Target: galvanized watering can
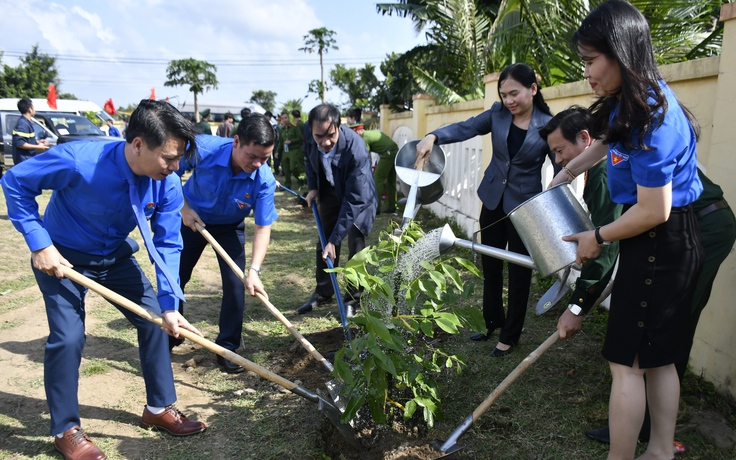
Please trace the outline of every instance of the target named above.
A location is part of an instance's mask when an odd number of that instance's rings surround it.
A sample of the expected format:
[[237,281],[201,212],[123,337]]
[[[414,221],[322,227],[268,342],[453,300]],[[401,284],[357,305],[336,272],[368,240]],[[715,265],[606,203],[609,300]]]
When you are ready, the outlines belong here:
[[421,170],[414,169],[416,158],[416,147],[420,140],[414,140],[406,143],[399,151],[395,159],[396,174],[400,181],[400,191],[407,196],[407,200],[403,216],[403,223],[404,227],[412,220],[421,205],[433,203],[444,195],[444,182],[443,175],[446,163],[446,154],[436,143]]

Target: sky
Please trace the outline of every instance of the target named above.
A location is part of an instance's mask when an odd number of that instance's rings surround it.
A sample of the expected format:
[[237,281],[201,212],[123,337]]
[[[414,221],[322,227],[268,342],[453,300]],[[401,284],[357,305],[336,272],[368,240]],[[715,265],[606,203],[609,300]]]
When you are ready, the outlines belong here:
[[[320,102],[314,94],[307,95],[308,82],[320,78],[319,56],[299,51],[309,30],[322,27],[335,31],[337,50],[329,50],[325,57],[325,80],[336,63],[359,68],[370,62],[376,66],[391,52],[401,53],[425,42],[424,33],[416,34],[410,19],[381,15],[375,10],[376,1],[356,0],[279,0],[273,1],[235,0],[231,1],[151,0],[83,1],[0,0],[0,49],[4,52],[2,63],[16,68],[20,59],[38,43],[39,51],[55,57],[60,80],[57,92],[68,92],[83,100],[91,100],[101,106],[111,97],[117,108],[148,98],[152,87],[158,100],[168,97],[173,104],[190,108],[193,104],[193,96],[188,87],[165,87],[167,65],[170,60],[190,58],[207,61],[217,66],[218,89],[201,94],[197,99],[210,103],[239,105],[249,100],[254,89],[276,92],[277,110],[286,100],[303,99],[302,109],[307,111]],[[345,97],[336,89],[327,93],[327,102],[346,103]]]

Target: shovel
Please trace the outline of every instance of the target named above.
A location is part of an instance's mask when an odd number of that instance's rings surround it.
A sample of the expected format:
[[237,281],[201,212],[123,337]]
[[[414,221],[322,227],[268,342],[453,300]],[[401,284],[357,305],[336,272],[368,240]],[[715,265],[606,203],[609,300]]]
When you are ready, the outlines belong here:
[[[297,395],[317,404],[318,408],[337,429],[340,434],[352,445],[357,448],[362,448],[353,431],[350,427],[340,422],[341,414],[340,410],[331,402],[318,393],[314,393],[296,384],[241,356],[187,330],[180,328],[179,332],[181,336],[232,362],[233,362],[265,379],[277,384]],[[68,267],[62,267],[63,275],[72,281],[95,292],[110,301],[132,312],[145,319],[163,327],[164,322],[160,315],[145,309],[126,298],[90,279]]]
[[[255,295],[269,311],[274,316],[279,320],[307,351],[331,373],[334,369],[333,365],[325,358],[316,349],[294,326],[267,298],[260,293],[256,292]],[[204,237],[217,253],[228,265],[241,280],[245,285],[245,276],[243,272],[221,246],[204,227],[195,222],[195,226],[198,232]],[[344,411],[345,407],[345,403],[340,397],[341,385],[331,380],[325,383],[331,396],[338,408]]]
[[[345,307],[343,301],[339,287],[336,274],[331,271],[330,276],[337,302],[346,341],[351,342],[351,335],[348,327]],[[327,242],[321,223],[316,203],[312,201],[312,208],[321,244],[323,251],[326,246]],[[306,199],[293,190],[292,190],[280,184],[279,187],[301,199],[306,201]],[[333,263],[330,257],[328,255],[326,262],[329,269],[334,269]]]
[[555,330],[555,332],[548,338],[536,349],[525,358],[494,390],[472,413],[465,418],[461,425],[457,427],[450,437],[445,442],[439,441],[431,446],[445,454],[437,458],[444,458],[462,449],[464,446],[457,444],[458,438],[467,431],[470,427],[496,400],[513,382],[551,346],[559,339],[559,331]]
[[536,314],[540,315],[545,313],[555,306],[570,289],[570,287],[567,283],[567,281],[573,268],[568,267],[560,278],[556,280],[549,290],[545,292],[538,302],[536,308]]

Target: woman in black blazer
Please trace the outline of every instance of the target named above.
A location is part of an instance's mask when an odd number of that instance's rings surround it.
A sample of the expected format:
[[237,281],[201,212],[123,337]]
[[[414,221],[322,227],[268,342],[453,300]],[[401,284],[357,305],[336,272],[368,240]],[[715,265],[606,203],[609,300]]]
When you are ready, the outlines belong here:
[[[505,68],[498,79],[498,93],[502,103],[497,102],[488,110],[463,122],[449,125],[429,133],[417,146],[417,159],[428,157],[435,143],[446,144],[464,141],[475,136],[492,133],[493,156],[477,190],[483,205],[480,216],[481,242],[489,246],[508,249],[516,253],[529,254],[509,219],[502,219],[518,205],[542,191],[541,168],[547,156],[554,162],[553,154],[538,133],[552,117],[542,95],[533,69],[526,64],[516,63]],[[484,279],[483,311],[487,332],[471,335],[472,340],[488,340],[495,329],[501,328],[498,344],[491,353],[492,357],[504,356],[518,342],[524,323],[531,283],[531,270],[509,263],[508,313],[504,315],[503,302],[503,261],[487,256],[481,256]]]

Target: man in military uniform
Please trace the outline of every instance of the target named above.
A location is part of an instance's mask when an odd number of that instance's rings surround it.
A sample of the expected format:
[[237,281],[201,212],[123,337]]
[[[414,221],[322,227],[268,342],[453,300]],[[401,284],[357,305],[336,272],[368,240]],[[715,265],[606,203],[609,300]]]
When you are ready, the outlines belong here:
[[298,185],[301,183],[299,177],[305,170],[305,166],[303,150],[304,137],[303,134],[303,124],[292,124],[289,119],[289,114],[285,112],[281,114],[284,122],[284,128],[279,138],[279,144],[281,157],[281,164],[284,176],[284,185],[288,188],[292,188],[292,177],[294,177]]
[[[364,139],[369,152],[373,152],[379,155],[379,160],[375,167],[373,175],[377,191],[380,212],[392,214],[396,212],[396,200],[397,196],[396,185],[396,180],[395,159],[399,149],[396,143],[387,135],[379,130],[365,130],[363,124],[359,123],[350,126]],[[383,208],[380,207],[381,198],[384,192],[387,194],[387,206]]]
[[208,108],[200,112],[201,120],[195,124],[195,129],[198,133],[212,135],[212,129],[209,123],[209,119],[211,112],[209,108]]

